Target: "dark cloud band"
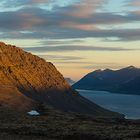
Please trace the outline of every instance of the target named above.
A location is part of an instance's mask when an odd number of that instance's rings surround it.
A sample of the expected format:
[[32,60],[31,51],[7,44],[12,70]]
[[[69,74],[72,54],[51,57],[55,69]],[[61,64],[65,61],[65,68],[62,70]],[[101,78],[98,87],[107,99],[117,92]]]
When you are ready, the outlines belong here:
[[59,52],[66,51],[130,51],[135,50],[137,49],[132,49],[117,47],[103,47],[89,46],[85,46],[71,45],[72,46],[68,45],[66,46],[55,46],[39,47],[31,47],[25,48],[26,51],[39,52],[37,53],[49,52],[53,52],[57,51],[55,52],[61,51]]

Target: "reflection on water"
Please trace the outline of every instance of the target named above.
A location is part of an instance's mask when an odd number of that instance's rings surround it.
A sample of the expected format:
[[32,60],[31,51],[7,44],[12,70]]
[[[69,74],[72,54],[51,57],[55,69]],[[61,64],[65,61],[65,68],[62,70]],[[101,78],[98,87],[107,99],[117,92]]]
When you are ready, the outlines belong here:
[[123,114],[127,117],[125,118],[134,119],[140,119],[140,96],[138,95],[131,95],[119,94],[111,93],[103,91],[96,91],[82,90],[78,90],[81,95],[87,98],[95,103],[96,103],[101,106],[110,110],[118,112]]

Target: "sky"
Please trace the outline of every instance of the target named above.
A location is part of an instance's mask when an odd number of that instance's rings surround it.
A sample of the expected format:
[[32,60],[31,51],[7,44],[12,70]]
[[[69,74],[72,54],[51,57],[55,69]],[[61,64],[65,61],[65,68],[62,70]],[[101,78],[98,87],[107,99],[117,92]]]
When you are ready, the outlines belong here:
[[131,65],[138,67],[140,67],[140,0],[0,0],[0,41],[15,45],[22,48],[27,51],[37,55],[45,59],[50,62],[54,63],[57,68],[65,77],[69,77],[75,80],[79,79],[86,74],[94,70],[99,69],[104,69],[108,68],[113,69],[117,69]]

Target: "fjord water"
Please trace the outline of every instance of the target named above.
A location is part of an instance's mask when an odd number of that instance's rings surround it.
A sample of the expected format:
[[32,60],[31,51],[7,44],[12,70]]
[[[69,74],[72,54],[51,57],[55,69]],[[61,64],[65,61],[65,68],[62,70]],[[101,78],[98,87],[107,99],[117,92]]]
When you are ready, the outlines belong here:
[[112,111],[118,112],[123,114],[127,117],[125,118],[132,119],[140,119],[140,95],[130,95],[122,94],[112,93],[104,91],[98,91],[82,90],[78,90],[81,95],[97,104],[103,107]]

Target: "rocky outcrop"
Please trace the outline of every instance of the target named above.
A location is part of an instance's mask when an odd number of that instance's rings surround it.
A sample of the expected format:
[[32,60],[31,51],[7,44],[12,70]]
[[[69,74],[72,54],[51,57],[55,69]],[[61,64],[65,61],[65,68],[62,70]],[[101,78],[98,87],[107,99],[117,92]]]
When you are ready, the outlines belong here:
[[[116,116],[120,116],[119,114],[112,112],[109,111],[102,108],[82,97],[74,90],[73,90],[63,77],[57,70],[53,64],[49,62],[47,62],[43,59],[39,58],[39,57],[26,52],[21,49],[11,45],[7,45],[3,43],[0,43],[0,87],[3,87],[2,93],[0,90],[0,102],[2,102],[2,100],[10,106],[12,105],[13,106],[22,110],[26,110],[30,108],[35,108],[36,104],[36,102],[38,103],[42,103],[46,105],[50,105],[54,107],[63,111],[80,113],[96,115],[97,116],[107,116],[111,117]],[[3,97],[3,100],[1,96],[7,96],[7,98]]]

